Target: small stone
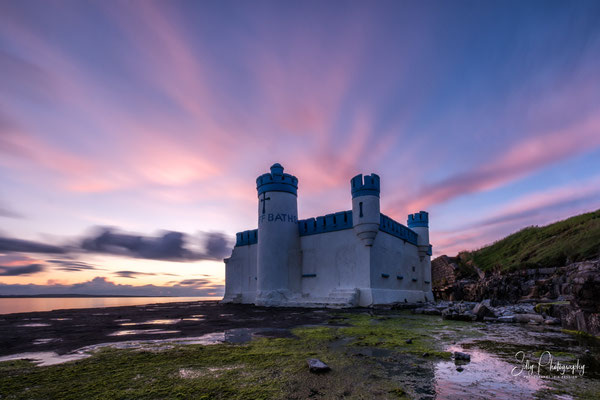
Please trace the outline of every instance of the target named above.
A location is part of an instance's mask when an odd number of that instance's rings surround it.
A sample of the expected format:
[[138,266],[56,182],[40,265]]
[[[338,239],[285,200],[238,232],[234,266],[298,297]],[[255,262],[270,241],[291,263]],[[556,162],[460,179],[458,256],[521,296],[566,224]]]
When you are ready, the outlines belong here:
[[551,317],[549,317],[543,321],[547,325],[560,325],[561,322],[560,319]]
[[454,352],[454,356],[455,360],[461,360],[470,361],[470,354],[462,352]]
[[464,368],[460,366],[459,365],[456,369],[456,371],[461,372],[465,369]]
[[422,354],[422,357],[429,357],[430,354],[427,352],[426,352]]
[[308,359],[307,361],[309,368],[310,372],[316,373],[320,373],[329,371],[330,367],[319,359]]
[[412,344],[412,339],[406,339],[405,343],[406,342],[408,344]]

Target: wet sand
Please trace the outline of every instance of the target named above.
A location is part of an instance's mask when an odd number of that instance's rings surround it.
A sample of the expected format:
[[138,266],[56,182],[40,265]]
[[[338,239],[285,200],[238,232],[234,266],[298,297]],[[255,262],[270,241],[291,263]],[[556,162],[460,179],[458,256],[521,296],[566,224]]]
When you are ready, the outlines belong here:
[[167,303],[90,309],[74,309],[0,315],[0,357],[18,353],[52,351],[62,355],[82,347],[104,343],[152,339],[166,339],[201,336],[206,334],[240,328],[263,328],[268,331],[326,322],[330,317],[330,311],[315,309],[274,308],[264,308],[247,305],[221,304],[217,301],[200,301],[196,302]]

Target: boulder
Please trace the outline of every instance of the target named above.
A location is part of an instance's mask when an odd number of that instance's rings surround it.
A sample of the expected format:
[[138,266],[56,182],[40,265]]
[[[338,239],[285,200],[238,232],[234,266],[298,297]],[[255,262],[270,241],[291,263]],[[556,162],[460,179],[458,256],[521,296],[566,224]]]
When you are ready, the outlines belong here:
[[456,351],[458,352],[454,352],[454,358],[455,360],[466,361],[470,361],[471,358],[469,353],[460,352]]
[[544,323],[544,317],[538,314],[516,314],[514,317],[516,322],[523,323],[528,323],[532,321],[536,323]]
[[489,307],[489,299],[487,302],[483,301],[479,303],[474,307],[472,311],[476,316],[477,320],[481,321],[482,320],[486,317],[496,318],[496,315],[493,310]]
[[497,318],[497,322],[506,323],[511,323],[516,322],[515,317],[514,315],[508,315],[506,316],[501,316]]

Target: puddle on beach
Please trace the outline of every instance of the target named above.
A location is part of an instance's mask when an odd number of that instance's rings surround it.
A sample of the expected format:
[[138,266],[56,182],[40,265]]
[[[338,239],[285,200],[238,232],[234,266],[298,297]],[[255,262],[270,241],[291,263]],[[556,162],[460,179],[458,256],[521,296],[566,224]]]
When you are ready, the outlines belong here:
[[155,325],[162,325],[175,324],[181,321],[181,319],[154,319],[156,320],[151,320],[140,322],[125,322],[120,324],[122,326],[148,325],[150,324]]
[[[598,363],[591,354],[600,354],[600,342],[577,338],[562,332],[560,328],[514,324],[491,324],[474,323],[450,328],[434,328],[431,333],[443,344],[442,349],[449,352],[463,352],[470,355],[470,361],[444,360],[426,361],[424,359],[404,360],[401,354],[391,363],[387,363],[390,354],[386,351],[371,355],[385,366],[392,378],[408,389],[414,399],[437,399],[460,400],[490,398],[505,399],[521,399],[548,398],[568,400],[585,387],[587,391],[600,388]],[[544,367],[538,375],[538,360],[547,366],[548,358],[539,359],[544,351],[552,355],[553,365],[585,365],[584,373],[568,372],[563,375],[558,371],[549,372]],[[559,395],[552,391],[559,385],[563,393]]]
[[71,361],[81,360],[92,356],[95,351],[107,347],[119,349],[134,349],[158,351],[171,348],[175,345],[197,344],[206,345],[211,345],[225,342],[225,332],[218,332],[196,337],[166,339],[148,340],[137,340],[109,343],[102,343],[83,347],[67,354],[60,355],[55,352],[34,352],[22,353],[0,357],[0,362],[16,360],[30,360],[39,366],[47,366],[59,364]]
[[[285,336],[290,332],[286,329],[239,328],[221,332],[216,332],[194,337],[159,339],[132,340],[119,342],[103,343],[83,347],[66,354],[60,355],[55,352],[29,352],[0,357],[0,362],[23,359],[30,360],[40,366],[46,366],[84,359],[92,356],[95,351],[107,347],[119,349],[134,349],[150,351],[159,351],[169,349],[176,345],[211,345],[223,343],[244,343],[250,341],[253,336],[261,336],[276,337]],[[154,334],[179,333],[179,331],[167,331],[159,329],[150,329],[146,330],[117,331],[109,336],[117,336],[139,334]],[[37,339],[41,342],[35,344],[42,344],[61,339]]]
[[41,345],[50,343],[57,342],[61,341],[63,339],[55,338],[38,338],[40,339],[36,339],[31,342],[35,345]]
[[8,356],[0,357],[0,362],[16,360],[31,360],[35,363],[40,366],[46,366],[59,364],[64,363],[70,361],[74,361],[89,357],[91,355],[80,354],[76,353],[72,353],[63,355],[59,355],[54,352],[31,352],[27,353],[22,353]]
[[180,333],[180,331],[176,330],[151,329],[142,329],[138,330],[123,330],[114,332],[110,334],[107,335],[110,336],[123,336],[127,335],[146,334],[171,334]]
[[[446,351],[453,352],[457,351],[470,353],[470,362],[453,360],[439,362],[434,366],[435,386],[435,393],[444,398],[467,399],[494,398],[532,398],[537,391],[548,386],[539,377],[522,374],[515,376],[511,373],[517,365],[509,363],[487,352],[478,350],[467,350],[455,345],[447,347]],[[468,387],[468,392],[464,389]]]

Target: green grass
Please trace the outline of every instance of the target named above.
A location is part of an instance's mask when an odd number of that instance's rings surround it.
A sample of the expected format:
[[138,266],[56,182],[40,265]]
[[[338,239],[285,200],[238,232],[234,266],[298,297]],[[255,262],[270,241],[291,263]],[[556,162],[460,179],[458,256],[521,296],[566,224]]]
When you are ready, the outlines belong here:
[[533,268],[560,267],[570,262],[581,261],[600,257],[600,210],[580,215],[542,227],[527,227],[493,244],[472,252],[459,252],[459,264],[468,269],[469,264],[473,264],[483,270],[515,271],[520,269]]

